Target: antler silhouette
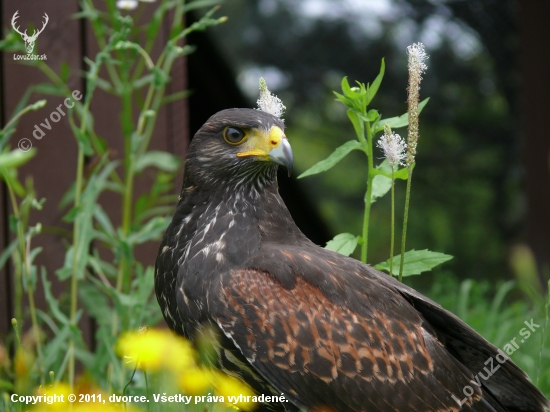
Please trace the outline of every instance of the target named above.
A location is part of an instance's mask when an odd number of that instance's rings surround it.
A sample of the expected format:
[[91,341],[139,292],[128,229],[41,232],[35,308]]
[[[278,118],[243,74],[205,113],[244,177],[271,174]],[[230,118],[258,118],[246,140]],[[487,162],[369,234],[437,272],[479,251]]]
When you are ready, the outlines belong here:
[[33,34],[30,38],[30,39],[35,40],[42,31],[43,31],[49,20],[49,18],[47,14],[45,13],[43,17],[45,18],[45,20],[41,29],[38,31],[35,30]]
[[13,16],[11,22],[12,26],[16,32],[25,38],[25,37],[29,37],[28,36],[26,32],[26,29],[24,33],[23,33],[20,31],[18,25],[16,28],[16,21],[19,16],[18,15],[18,9]]

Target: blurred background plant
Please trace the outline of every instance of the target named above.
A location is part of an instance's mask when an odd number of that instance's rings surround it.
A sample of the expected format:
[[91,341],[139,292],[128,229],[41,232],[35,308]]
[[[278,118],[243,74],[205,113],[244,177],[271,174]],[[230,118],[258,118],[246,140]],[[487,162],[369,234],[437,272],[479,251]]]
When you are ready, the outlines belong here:
[[[174,61],[192,52],[194,47],[185,43],[185,38],[194,31],[201,31],[225,21],[224,17],[214,17],[217,1],[160,1],[154,14],[141,23],[139,15],[132,18],[125,10],[137,8],[139,2],[126,2],[81,0],[81,11],[73,17],[88,21],[97,42],[98,53],[86,60],[84,95],[67,87],[71,69],[65,64],[58,73],[43,60],[28,60],[23,63],[43,73],[50,82],[31,85],[21,100],[11,119],[0,132],[0,176],[7,186],[11,208],[9,224],[14,239],[0,254],[0,268],[11,259],[15,275],[15,286],[13,332],[0,351],[0,409],[7,411],[27,410],[27,405],[9,401],[9,394],[34,395],[38,387],[51,392],[66,386],[73,393],[143,394],[179,392],[197,395],[211,391],[210,381],[227,389],[242,392],[247,389],[226,381],[232,379],[219,375],[199,385],[177,385],[178,379],[167,378],[167,367],[150,367],[151,376],[150,387],[145,382],[147,368],[140,374],[136,374],[137,364],[128,366],[122,357],[141,338],[123,333],[145,326],[158,324],[162,317],[154,295],[153,266],[137,262],[135,248],[145,242],[158,241],[169,222],[178,195],[173,183],[180,172],[181,159],[171,153],[149,149],[159,110],[165,105],[186,96],[186,91],[167,96],[166,91]],[[36,149],[25,151],[12,147],[10,140],[25,113],[45,107],[45,99],[28,105],[35,92],[74,100],[74,105],[66,105],[67,117],[79,152],[74,182],[61,201],[65,221],[72,226],[72,233],[64,231],[67,246],[64,265],[51,274],[34,263],[43,248],[31,246],[33,239],[41,234],[42,224],[29,225],[31,214],[39,214],[46,199],[37,199],[31,177],[22,185],[16,171],[36,154]],[[97,134],[91,106],[97,89],[118,98],[121,108],[120,123],[124,149],[122,161],[116,160],[105,139]],[[150,351],[157,351],[157,356],[166,356],[167,351],[158,351],[158,347],[186,348],[170,357],[170,362],[181,367],[176,371],[182,383],[186,376],[184,370],[197,378],[198,372],[194,354],[185,342],[167,332],[143,332],[152,336]],[[96,320],[95,347],[87,347],[78,324],[84,311]],[[120,225],[115,224],[105,210],[102,200],[104,192],[116,193],[120,209]],[[151,54],[165,18],[172,20],[169,38],[156,59]],[[9,31],[0,46],[3,51],[24,52],[24,43],[17,33]],[[136,198],[134,191],[134,179],[147,170],[152,179],[148,192]],[[191,10],[214,6],[202,18],[185,28],[182,17]],[[38,309],[35,304],[36,284],[41,282],[49,310]],[[66,285],[66,293],[54,297],[51,286],[54,276]],[[159,403],[147,410],[165,410],[172,407]],[[113,350],[122,333],[119,356]],[[13,362],[7,357],[10,350],[14,353]],[[64,406],[54,405],[40,407],[58,408]],[[188,361],[180,366],[177,359]]]

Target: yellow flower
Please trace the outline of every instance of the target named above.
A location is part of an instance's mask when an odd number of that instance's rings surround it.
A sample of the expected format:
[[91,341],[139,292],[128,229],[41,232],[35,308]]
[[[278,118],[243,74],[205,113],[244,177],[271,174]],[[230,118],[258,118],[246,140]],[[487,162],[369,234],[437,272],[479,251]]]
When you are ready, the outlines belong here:
[[[243,382],[233,377],[219,373],[216,376],[214,386],[218,394],[223,396],[227,400],[229,405],[238,407],[239,409],[249,411],[254,409],[258,405],[251,400],[255,394],[251,388]],[[231,397],[233,401],[229,399]]]
[[[69,385],[64,383],[53,383],[55,384],[44,387],[39,387],[36,392],[39,397],[40,395],[50,397],[46,402],[41,402],[42,409],[39,410],[60,412],[68,409],[67,405],[68,397],[72,392]],[[63,398],[63,402],[59,401]]]
[[178,337],[166,330],[152,329],[145,332],[126,332],[119,339],[116,346],[116,350],[119,355],[130,358],[132,362],[138,362],[138,367],[144,369],[155,372],[161,369],[167,369],[179,373],[190,367],[194,367],[194,352],[191,345],[187,340]]
[[184,371],[179,379],[179,387],[186,393],[190,395],[199,395],[203,394],[211,387],[211,383],[209,377],[209,373],[202,369],[198,368],[189,369]]

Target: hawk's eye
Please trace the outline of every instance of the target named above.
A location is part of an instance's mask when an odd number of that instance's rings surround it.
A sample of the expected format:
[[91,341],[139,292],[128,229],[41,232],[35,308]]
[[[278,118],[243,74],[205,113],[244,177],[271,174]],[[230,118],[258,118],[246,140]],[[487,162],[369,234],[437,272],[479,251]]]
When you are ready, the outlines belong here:
[[242,142],[246,136],[246,134],[242,129],[235,127],[226,127],[224,130],[223,134],[224,140],[228,143],[233,145],[238,144]]

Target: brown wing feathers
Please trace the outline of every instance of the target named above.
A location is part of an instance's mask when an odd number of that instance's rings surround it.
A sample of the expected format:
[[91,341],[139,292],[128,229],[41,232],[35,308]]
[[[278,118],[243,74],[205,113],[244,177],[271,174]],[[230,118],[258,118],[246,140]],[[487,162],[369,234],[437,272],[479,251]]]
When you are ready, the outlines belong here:
[[[377,312],[372,318],[363,318],[346,308],[334,304],[315,287],[297,276],[293,289],[287,289],[264,272],[253,270],[240,270],[233,273],[223,290],[225,308],[217,319],[221,329],[232,339],[252,365],[279,390],[288,393],[295,392],[296,402],[331,406],[338,410],[396,411],[459,410],[457,402],[451,398],[452,391],[458,395],[473,376],[446,352],[440,343],[423,331],[421,318],[417,316],[414,323],[393,317],[391,312]],[[474,397],[479,399],[482,392],[478,390]]]

